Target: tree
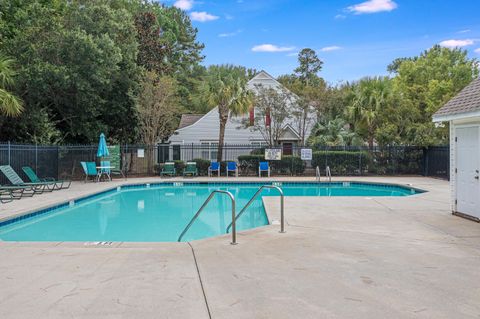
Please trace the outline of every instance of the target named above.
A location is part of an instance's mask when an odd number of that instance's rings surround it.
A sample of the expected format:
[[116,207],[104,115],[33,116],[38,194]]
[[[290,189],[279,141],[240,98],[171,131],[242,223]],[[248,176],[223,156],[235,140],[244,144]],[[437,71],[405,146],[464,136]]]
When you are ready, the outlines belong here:
[[349,129],[348,124],[344,119],[339,117],[335,119],[328,122],[324,125],[319,123],[316,124],[308,141],[309,145],[316,146],[314,147],[323,146],[359,146],[363,144],[362,139],[356,134]]
[[256,85],[254,89],[255,90],[254,99],[255,111],[254,122],[249,125],[253,130],[258,131],[269,146],[273,146],[278,145],[286,124],[291,118],[291,111],[296,101],[292,93],[283,88],[277,88],[265,87],[261,85]]
[[[23,98],[26,111],[14,122],[2,121],[1,127],[3,138],[13,138],[19,141],[32,141],[32,136],[44,141],[42,135],[46,126],[61,132],[61,141],[77,143],[96,142],[99,131],[104,131],[112,141],[133,141],[136,137],[136,116],[133,96],[138,88],[140,70],[136,63],[137,46],[132,15],[121,5],[123,1],[71,1],[67,2],[51,0],[41,1],[25,0],[25,1],[0,2],[3,23],[0,32],[2,36],[2,48],[6,54],[16,57],[19,67],[17,84],[14,92]],[[46,119],[51,125],[40,125],[31,114],[35,114],[46,111]]]
[[177,84],[175,79],[165,76],[159,77],[155,72],[147,71],[144,78],[141,83],[141,88],[136,102],[140,127],[140,136],[142,143],[149,145],[153,145],[160,141],[168,139],[177,127],[178,123],[178,116],[181,112],[177,91]]
[[408,109],[408,114],[411,120],[404,133],[403,143],[423,146],[448,143],[448,126],[444,128],[435,128],[430,117],[443,105],[478,76],[478,60],[468,58],[467,50],[443,48],[437,45],[416,57],[407,59],[397,59],[391,69],[395,69],[396,75],[393,81],[395,90],[401,94],[401,104],[403,108]]
[[140,134],[141,142],[147,145],[147,150],[146,155],[148,159],[148,171],[152,173],[152,167],[154,156],[155,148],[148,147],[154,145],[160,141],[166,140],[174,131],[178,124],[178,116],[181,112],[177,92],[177,84],[175,79],[170,77],[164,76],[159,77],[155,72],[147,71],[141,83],[141,88],[137,100],[137,109],[140,126]]
[[347,113],[354,126],[355,132],[367,139],[369,147],[373,148],[377,129],[380,123],[379,118],[379,113],[387,107],[392,90],[391,89],[391,80],[386,77],[375,77],[373,78],[365,78],[361,80],[354,86],[353,99],[347,109]]
[[317,74],[321,71],[323,63],[317,56],[315,51],[309,48],[305,48],[300,51],[298,57],[299,65],[294,71],[299,77],[303,82],[308,83],[317,79],[318,78]]
[[222,161],[224,144],[225,127],[230,116],[246,113],[252,102],[252,98],[250,93],[247,88],[247,70],[243,67],[228,65],[213,65],[208,68],[205,78],[202,90],[204,96],[207,102],[210,107],[218,107],[219,120],[220,124],[219,131],[219,140],[217,158],[218,161]]
[[14,60],[5,57],[0,55],[0,112],[7,116],[17,116],[22,112],[23,108],[22,101],[7,89],[14,84],[14,79],[16,74],[13,68]]

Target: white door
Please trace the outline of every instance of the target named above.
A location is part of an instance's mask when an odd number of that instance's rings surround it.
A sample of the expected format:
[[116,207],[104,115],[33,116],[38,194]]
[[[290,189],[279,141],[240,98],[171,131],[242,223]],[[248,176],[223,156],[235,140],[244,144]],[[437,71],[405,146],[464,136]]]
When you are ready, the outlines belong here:
[[457,173],[456,180],[457,212],[480,218],[480,182],[479,178],[480,162],[480,129],[477,125],[476,127],[460,127],[456,128],[456,135],[457,139],[456,148],[456,163]]

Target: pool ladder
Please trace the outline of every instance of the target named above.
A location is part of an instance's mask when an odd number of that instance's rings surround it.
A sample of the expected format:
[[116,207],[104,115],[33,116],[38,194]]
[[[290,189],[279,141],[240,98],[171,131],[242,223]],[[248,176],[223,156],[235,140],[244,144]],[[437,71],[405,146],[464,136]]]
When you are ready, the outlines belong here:
[[265,188],[274,189],[278,190],[281,196],[280,200],[281,210],[281,228],[280,233],[285,233],[284,216],[284,196],[283,192],[280,187],[272,185],[262,185],[257,191],[239,213],[240,214],[236,215],[235,210],[235,198],[231,192],[227,191],[217,190],[213,191],[205,201],[197,212],[192,218],[188,224],[179,236],[177,241],[180,242],[184,236],[191,227],[195,221],[213,197],[217,194],[221,194],[226,195],[231,199],[232,205],[232,221],[226,229],[227,234],[232,228],[232,239],[231,244],[236,246],[236,221],[246,210],[260,194]]
[[[329,182],[331,182],[331,171],[329,166],[326,166],[325,173],[326,171],[326,177],[327,177]],[[321,178],[321,175],[319,166],[317,166],[316,169],[316,181],[319,182],[320,182]]]

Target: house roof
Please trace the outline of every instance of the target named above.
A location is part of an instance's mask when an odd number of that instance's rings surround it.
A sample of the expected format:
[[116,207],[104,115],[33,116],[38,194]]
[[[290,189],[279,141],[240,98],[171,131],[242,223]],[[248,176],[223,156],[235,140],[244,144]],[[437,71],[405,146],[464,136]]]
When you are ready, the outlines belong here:
[[460,115],[465,113],[480,112],[480,78],[478,78],[473,81],[461,91],[458,95],[453,98],[437,111],[433,116],[433,121],[440,120],[447,120],[454,115]]
[[202,118],[205,115],[203,114],[182,114],[178,129],[179,129],[192,125]]

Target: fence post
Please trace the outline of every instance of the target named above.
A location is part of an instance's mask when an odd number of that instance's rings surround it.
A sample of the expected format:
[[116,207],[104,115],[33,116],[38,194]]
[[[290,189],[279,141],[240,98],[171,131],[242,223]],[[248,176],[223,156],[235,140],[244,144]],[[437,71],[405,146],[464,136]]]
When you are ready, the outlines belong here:
[[11,165],[11,148],[10,141],[8,141],[8,165]]
[[359,157],[359,175],[362,175],[362,151],[361,151],[357,154],[360,154],[358,155]]
[[35,170],[38,175],[38,146],[36,142],[35,147]]

